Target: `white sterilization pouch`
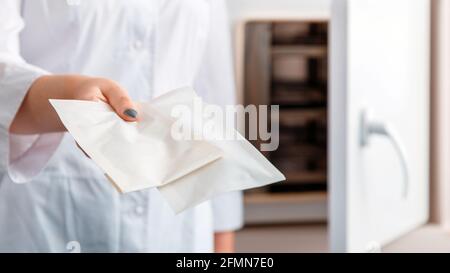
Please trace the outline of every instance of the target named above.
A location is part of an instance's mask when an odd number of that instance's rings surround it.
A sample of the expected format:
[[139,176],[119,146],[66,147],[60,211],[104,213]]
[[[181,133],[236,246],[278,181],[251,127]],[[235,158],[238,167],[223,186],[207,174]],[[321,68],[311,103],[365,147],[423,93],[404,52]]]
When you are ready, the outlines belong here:
[[139,122],[125,122],[113,111],[109,105],[103,102],[97,102],[70,100],[50,100],[66,128],[80,146],[105,173],[120,191],[124,193],[167,184],[217,159],[222,155],[222,151],[215,146],[205,141],[193,140],[185,140],[181,141],[175,140],[171,137],[171,129],[175,120],[148,105],[138,104],[139,114]]
[[[221,158],[194,171],[189,174],[158,188],[170,205],[177,213],[211,198],[222,193],[259,187],[269,184],[285,180],[284,175],[276,168],[249,142],[234,129],[232,121],[228,123],[223,120],[221,122],[213,117],[209,120],[203,112],[203,125],[208,124],[215,123],[215,126],[209,127],[209,132],[203,135],[208,141],[218,147],[224,152]],[[192,88],[186,87],[168,93],[153,100],[150,105],[162,113],[168,115],[174,114],[174,107],[184,106],[190,109],[195,113],[194,106],[199,107],[198,103],[202,103],[202,109],[206,109],[208,105],[200,99]],[[237,139],[226,139],[220,137],[227,135],[218,128],[224,128],[223,131],[233,132]],[[200,130],[207,131],[205,128],[193,128],[193,131]],[[195,122],[190,122],[190,126],[195,125]]]
[[[65,126],[84,151],[100,166],[122,192],[128,192],[156,186],[170,206],[178,213],[222,193],[259,187],[286,179],[257,149],[234,129],[233,123],[229,123],[201,114],[202,125],[209,124],[215,126],[198,127],[198,123],[192,121],[190,115],[182,115],[181,120],[173,117],[181,107],[195,113],[200,102],[202,107],[208,106],[196,94],[192,88],[186,87],[169,92],[149,102],[138,103],[140,122],[125,122],[106,104],[102,102],[74,101],[70,100],[50,100]],[[173,131],[179,123],[184,128],[190,128],[195,136],[201,131],[203,139],[192,140],[174,138]],[[237,137],[233,139],[224,139],[220,136],[231,135],[221,132],[228,132]]]

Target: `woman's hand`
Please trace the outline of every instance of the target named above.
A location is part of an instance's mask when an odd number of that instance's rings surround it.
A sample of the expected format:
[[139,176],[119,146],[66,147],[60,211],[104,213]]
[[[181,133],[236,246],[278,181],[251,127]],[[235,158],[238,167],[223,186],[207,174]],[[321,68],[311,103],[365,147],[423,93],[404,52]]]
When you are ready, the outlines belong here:
[[111,80],[102,78],[96,78],[78,75],[57,75],[53,76],[43,76],[39,78],[33,83],[23,101],[10,127],[10,132],[20,134],[30,134],[65,131],[66,130],[49,101],[49,99],[68,99],[98,101],[103,101],[109,104],[121,118],[127,121],[136,121],[138,113],[135,106],[125,90],[115,82]]

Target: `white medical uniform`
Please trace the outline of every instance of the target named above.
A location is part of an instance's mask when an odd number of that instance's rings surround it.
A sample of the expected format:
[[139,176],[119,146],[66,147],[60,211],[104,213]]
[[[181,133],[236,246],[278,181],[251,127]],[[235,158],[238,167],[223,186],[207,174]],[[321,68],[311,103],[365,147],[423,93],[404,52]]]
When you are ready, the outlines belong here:
[[75,146],[74,140],[67,134],[58,133],[26,136],[9,134],[8,129],[29,87],[36,78],[45,74],[76,73],[113,79],[125,87],[134,100],[146,100],[178,87],[191,85],[209,102],[232,105],[235,99],[228,25],[226,21],[226,8],[223,0],[1,0],[0,5],[0,251],[53,252],[64,252],[70,241],[79,242],[82,252],[146,252],[211,251],[213,246],[213,232],[238,229],[242,224],[242,206],[240,193],[227,194],[202,204],[179,215],[174,214],[156,189],[120,195],[104,177],[103,172]]

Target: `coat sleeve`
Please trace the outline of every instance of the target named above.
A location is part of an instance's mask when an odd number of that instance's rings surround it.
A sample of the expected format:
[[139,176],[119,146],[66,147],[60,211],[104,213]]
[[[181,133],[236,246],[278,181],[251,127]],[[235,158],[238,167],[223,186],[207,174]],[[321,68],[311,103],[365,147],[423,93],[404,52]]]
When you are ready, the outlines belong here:
[[26,182],[39,173],[55,150],[59,144],[63,134],[62,133],[35,135],[13,135],[9,133],[9,128],[29,88],[36,78],[49,73],[38,67],[29,64],[21,57],[20,52],[19,35],[24,26],[24,21],[20,13],[21,4],[21,0],[3,0],[0,4],[0,115],[0,177],[7,173],[14,182],[21,183]]
[[[207,34],[206,41],[206,45],[204,49],[204,54],[195,83],[195,89],[204,100],[208,102],[223,106],[236,104],[236,93],[233,66],[233,59],[231,50],[230,31],[225,1],[223,0],[210,0],[211,11],[210,16],[210,27]],[[242,192],[231,192],[218,196],[212,200],[215,232],[226,231],[231,231],[241,228],[243,224],[243,215]]]

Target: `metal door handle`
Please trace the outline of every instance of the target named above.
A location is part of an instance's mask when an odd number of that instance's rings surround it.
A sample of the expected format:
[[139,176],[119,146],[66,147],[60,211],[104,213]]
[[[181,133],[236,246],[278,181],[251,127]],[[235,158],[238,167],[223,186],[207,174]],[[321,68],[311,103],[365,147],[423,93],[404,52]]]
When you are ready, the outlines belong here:
[[383,122],[371,120],[368,116],[367,111],[363,111],[361,115],[360,136],[360,143],[361,147],[366,147],[369,145],[369,141],[372,136],[379,136],[387,138],[391,143],[399,157],[401,165],[403,176],[403,187],[402,191],[403,199],[407,197],[409,190],[409,174],[405,151],[402,144],[399,140],[399,138],[396,132],[390,124]]

